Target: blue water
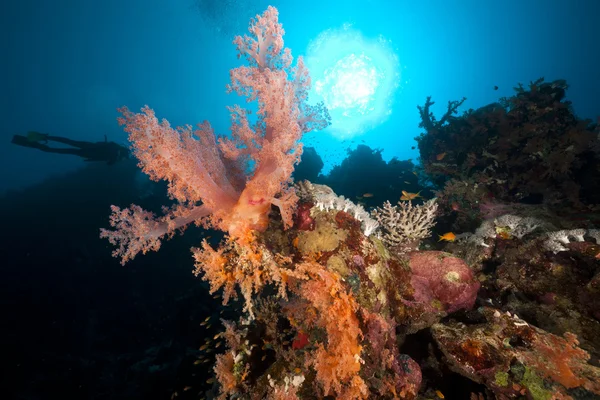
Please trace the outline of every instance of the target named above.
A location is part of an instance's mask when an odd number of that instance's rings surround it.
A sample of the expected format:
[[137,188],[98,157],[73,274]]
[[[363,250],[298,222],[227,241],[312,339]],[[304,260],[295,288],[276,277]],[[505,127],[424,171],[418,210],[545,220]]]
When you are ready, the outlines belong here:
[[[58,3],[38,0],[3,2],[2,95],[0,111],[4,123],[0,143],[0,191],[26,187],[49,177],[83,167],[82,159],[42,153],[10,145],[12,135],[32,130],[88,141],[112,140],[126,145],[127,136],[116,123],[116,108],[125,105],[134,111],[147,104],[174,125],[210,121],[218,134],[228,134],[229,116],[225,107],[241,100],[225,93],[229,69],[241,65],[231,41],[235,34],[245,33],[251,16],[261,12],[270,4],[278,7],[286,34],[284,40],[294,56],[305,55],[315,83],[320,80],[324,92],[338,90],[327,98],[336,117],[327,131],[308,134],[304,142],[317,148],[325,162],[324,173],[346,156],[346,150],[362,143],[383,150],[383,158],[417,159],[413,138],[419,134],[417,105],[422,105],[429,94],[437,102],[432,111],[440,115],[448,101],[468,97],[462,109],[476,108],[513,94],[513,87],[545,76],[546,81],[565,78],[570,85],[568,95],[579,117],[595,119],[599,112],[600,74],[600,43],[597,28],[600,2],[590,0],[564,1],[552,0],[464,1],[292,1],[208,0],[157,1],[153,0],[107,1],[65,0]],[[321,50],[314,50],[320,40]]]

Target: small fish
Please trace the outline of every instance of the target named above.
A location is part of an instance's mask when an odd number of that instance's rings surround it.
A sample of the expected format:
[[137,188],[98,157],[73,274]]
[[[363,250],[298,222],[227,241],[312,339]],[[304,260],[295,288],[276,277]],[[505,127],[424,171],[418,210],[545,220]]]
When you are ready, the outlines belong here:
[[412,171],[413,174],[418,177],[418,175],[416,171]]
[[213,340],[215,340],[219,338],[222,334],[223,333],[217,333],[213,338]]
[[436,155],[436,160],[439,161],[443,160],[445,157],[447,153],[445,152],[441,153],[440,153]]
[[494,90],[498,90],[498,86],[494,86]]
[[456,239],[456,235],[452,232],[448,232],[443,235],[438,236],[440,237],[439,241],[445,240],[444,241],[452,242]]
[[203,351],[209,348],[209,344],[205,344],[203,345],[198,349],[201,351]]
[[411,201],[417,198],[418,197],[423,197],[421,196],[420,195],[420,191],[416,193],[411,193],[404,191],[402,191],[402,195],[400,199],[400,200],[407,201]]
[[215,378],[209,378],[206,382],[206,383],[211,384],[215,382]]
[[370,198],[374,196],[372,193],[364,193],[363,196],[363,198]]
[[404,181],[405,184],[410,184],[412,183],[408,181]]
[[435,392],[438,398],[442,399],[446,398],[445,397],[441,391],[440,390],[436,390],[436,392]]
[[416,148],[416,146],[412,146],[411,149],[411,150],[415,150]]

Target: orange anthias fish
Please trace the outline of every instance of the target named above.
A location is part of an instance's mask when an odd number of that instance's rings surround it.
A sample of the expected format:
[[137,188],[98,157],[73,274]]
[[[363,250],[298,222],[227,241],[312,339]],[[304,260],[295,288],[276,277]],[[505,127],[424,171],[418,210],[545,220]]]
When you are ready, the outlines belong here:
[[443,235],[438,236],[440,237],[439,241],[445,240],[444,241],[452,242],[456,239],[456,235],[452,232],[448,232]]
[[445,152],[437,154],[436,159],[436,160],[440,161],[443,160],[447,153]]
[[411,193],[404,191],[402,191],[402,195],[400,199],[401,200],[406,201],[410,201],[415,199],[418,197],[423,197],[421,196],[420,195],[420,191],[416,193]]
[[374,196],[372,193],[364,193],[363,196],[363,198],[370,198]]

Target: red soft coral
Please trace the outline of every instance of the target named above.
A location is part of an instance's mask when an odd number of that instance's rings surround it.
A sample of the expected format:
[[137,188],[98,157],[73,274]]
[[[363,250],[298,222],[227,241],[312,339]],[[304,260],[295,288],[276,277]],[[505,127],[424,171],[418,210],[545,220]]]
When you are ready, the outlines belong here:
[[[278,21],[278,11],[270,6],[265,13],[252,21],[250,28],[251,36],[237,37],[234,41],[240,54],[249,62],[249,66],[242,66],[231,70],[231,82],[228,89],[258,102],[258,117],[256,123],[251,124],[248,119],[249,112],[238,106],[230,107],[232,138],[221,138],[218,143],[209,122],[203,122],[195,131],[189,126],[172,128],[166,120],[159,122],[152,110],[146,106],[137,115],[124,108],[120,109],[123,115],[119,120],[129,134],[134,154],[143,170],[154,180],[165,180],[169,182],[169,195],[180,204],[159,219],[135,206],[124,210],[114,207],[111,225],[116,231],[102,230],[100,234],[121,247],[113,253],[125,262],[131,259],[140,251],[156,250],[160,245],[160,239],[193,222],[212,226],[243,242],[251,231],[266,230],[271,204],[279,208],[286,228],[292,225],[292,215],[297,199],[293,189],[289,187],[291,174],[302,152],[299,140],[305,132],[326,127],[330,120],[323,105],[312,107],[306,104],[310,81],[307,70],[301,58],[297,61],[295,68],[291,68],[292,59],[290,50],[283,47],[283,30]],[[243,174],[247,165],[254,165],[253,170]]]

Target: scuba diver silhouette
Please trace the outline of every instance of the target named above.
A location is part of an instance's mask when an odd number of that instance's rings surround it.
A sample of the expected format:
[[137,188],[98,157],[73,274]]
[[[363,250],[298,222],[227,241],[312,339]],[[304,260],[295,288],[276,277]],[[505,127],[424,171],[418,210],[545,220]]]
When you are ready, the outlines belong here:
[[[61,154],[69,154],[81,157],[87,162],[101,161],[105,161],[108,165],[112,165],[119,161],[129,157],[129,149],[114,142],[108,142],[105,134],[104,137],[104,142],[91,142],[74,140],[58,136],[53,136],[33,131],[29,131],[27,136],[19,135],[14,135],[11,142],[14,144],[25,147],[35,148],[45,152]],[[46,144],[51,141],[68,145],[73,147],[63,148],[51,147]]]

